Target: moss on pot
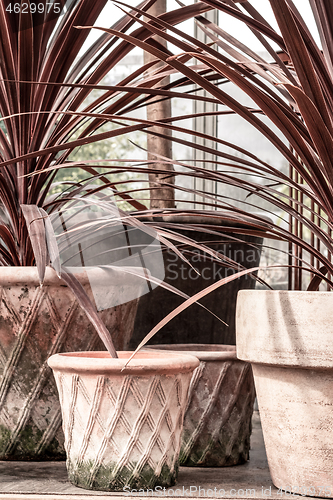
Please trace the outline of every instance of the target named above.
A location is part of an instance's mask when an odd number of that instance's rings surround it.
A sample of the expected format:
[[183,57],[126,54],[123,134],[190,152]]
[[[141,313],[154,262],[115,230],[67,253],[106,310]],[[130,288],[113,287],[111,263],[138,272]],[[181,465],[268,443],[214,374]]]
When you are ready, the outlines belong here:
[[115,471],[118,467],[118,462],[111,462],[106,465],[100,465],[92,478],[92,471],[95,466],[93,460],[84,461],[77,467],[77,463],[75,460],[67,462],[69,481],[76,486],[86,489],[105,491],[119,491],[123,492],[129,489],[142,489],[146,490],[155,488],[156,486],[165,487],[169,487],[175,485],[179,467],[177,463],[172,471],[165,463],[160,474],[156,476],[153,468],[146,464],[139,474],[134,476],[133,471],[137,464],[133,463],[131,468],[125,466],[114,476]]

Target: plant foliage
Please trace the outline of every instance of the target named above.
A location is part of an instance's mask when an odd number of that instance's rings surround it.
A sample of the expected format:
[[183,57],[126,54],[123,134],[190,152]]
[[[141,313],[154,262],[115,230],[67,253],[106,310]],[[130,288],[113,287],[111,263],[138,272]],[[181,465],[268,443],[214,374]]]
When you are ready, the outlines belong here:
[[[107,1],[91,3],[86,0],[73,0],[59,17],[38,13],[9,12],[10,0],[0,0],[0,111],[1,117],[0,140],[0,264],[13,266],[38,264],[41,280],[45,266],[51,258],[56,269],[57,255],[48,216],[83,198],[110,203],[109,190],[133,209],[131,213],[118,212],[129,226],[155,232],[161,242],[183,257],[177,246],[188,245],[206,252],[222,265],[238,267],[236,263],[217,255],[209,248],[175,232],[176,225],[162,218],[171,211],[148,210],[145,200],[137,199],[150,172],[164,164],[173,163],[175,179],[193,178],[241,188],[247,194],[250,206],[254,196],[261,198],[310,231],[321,245],[314,246],[298,233],[278,224],[268,224],[264,215],[249,216],[247,208],[241,209],[213,191],[185,188],[181,181],[175,183],[176,191],[194,194],[202,200],[204,216],[212,207],[225,210],[208,213],[229,222],[227,232],[240,232],[236,222],[247,221],[247,234],[262,234],[263,224],[268,237],[289,241],[311,255],[309,263],[299,254],[297,264],[310,272],[313,278],[309,288],[316,289],[323,278],[332,287],[333,265],[331,261],[333,218],[333,95],[332,8],[329,0],[309,0],[315,16],[322,46],[318,47],[292,0],[269,0],[279,27],[276,31],[247,0],[205,0],[177,8],[156,18],[148,13],[155,0],[144,0],[135,9],[116,1],[124,15],[110,29],[100,28],[100,37],[84,51],[80,50]],[[219,105],[218,115],[237,114],[258,130],[284,157],[291,166],[290,174],[284,173],[238,145],[181,125],[182,116],[168,116],[155,123],[135,114],[157,98],[194,100]],[[100,163],[89,160],[70,162],[69,157],[78,147],[142,131],[169,140],[171,129],[174,142],[218,157],[217,162],[201,166],[162,157],[157,151],[151,152],[157,159],[146,162],[113,158],[101,175]],[[266,58],[256,53],[203,16],[213,8],[236,18],[248,26],[262,44],[267,54]],[[127,75],[114,86],[101,83],[106,74],[128,55],[136,46],[152,54],[153,60]],[[78,166],[87,178],[78,182],[61,181],[53,191],[57,171]],[[180,23],[192,18],[211,41],[205,44],[182,30]],[[225,85],[228,81],[237,86],[253,101],[253,107],[243,105],[229,93]],[[116,181],[114,175],[135,174],[125,188],[122,179]],[[71,275],[63,273],[64,280],[81,294]],[[159,186],[173,186],[169,170]],[[174,209],[173,214],[197,215],[198,211]],[[215,238],[217,226],[211,225],[203,229]],[[262,117],[268,118],[282,134],[284,141]],[[242,177],[227,169],[231,166],[244,173]],[[214,141],[215,147],[203,145],[200,140]],[[159,43],[156,36],[166,40],[169,46]],[[198,300],[207,292],[203,291],[194,299]],[[226,145],[234,153],[225,153]],[[195,300],[187,297],[187,306]],[[168,84],[165,77],[172,75]]]
[[[322,46],[317,45],[304,20],[292,0],[268,0],[279,27],[274,29],[253,6],[250,0],[203,0],[200,4],[232,16],[246,25],[262,44],[267,56],[257,53],[200,14],[194,16],[198,26],[208,37],[209,43],[204,43],[169,23],[161,16],[154,18],[148,14],[138,20],[142,27],[163,38],[175,47],[173,54],[169,55],[159,47],[153,47],[144,41],[138,40],[131,34],[118,34],[123,40],[150,52],[158,60],[164,61],[164,71],[178,75],[177,84],[186,87],[195,84],[197,89],[205,90],[206,100],[218,104],[220,111],[215,114],[237,114],[262,134],[283,156],[291,167],[288,175],[247,151],[234,144],[194,131],[193,134],[215,142],[217,148],[209,148],[193,142],[190,146],[215,155],[219,158],[217,170],[197,168],[195,175],[224,184],[240,187],[249,195],[254,195],[272,204],[271,211],[278,210],[285,214],[285,219],[305,229],[297,231],[280,224],[271,224],[269,235],[289,242],[301,249],[295,266],[308,270],[313,278],[308,288],[316,290],[323,279],[331,287],[332,264],[333,194],[333,51],[331,42],[333,37],[332,6],[330,0],[309,0],[314,16]],[[253,102],[252,107],[244,105],[232,96],[223,85],[229,81],[247,95]],[[190,140],[176,138],[176,133],[185,131],[176,126],[175,120],[167,120],[174,132],[174,141],[189,145]],[[225,168],[231,161],[244,175],[240,178]],[[241,218],[248,210],[228,206]],[[235,154],[226,154],[222,147],[226,145],[234,150]],[[312,234],[312,241],[304,237],[306,229]],[[217,207],[226,207],[221,197],[217,203]],[[310,255],[308,261],[302,258],[302,250]],[[177,10],[179,15],[189,7],[183,6]],[[104,30],[115,35],[115,30]],[[117,2],[123,9],[125,4]],[[275,128],[268,124],[266,118]]]

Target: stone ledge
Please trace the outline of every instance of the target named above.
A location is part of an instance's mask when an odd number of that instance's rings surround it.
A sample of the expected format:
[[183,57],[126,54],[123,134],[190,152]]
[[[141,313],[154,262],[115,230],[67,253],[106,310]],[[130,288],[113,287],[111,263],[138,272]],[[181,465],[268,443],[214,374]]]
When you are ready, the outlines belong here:
[[[85,500],[89,499],[105,500],[115,496],[119,500],[123,500],[135,498],[158,498],[162,499],[179,498],[191,498],[195,500],[201,498],[208,498],[228,500],[258,498],[269,500],[286,500],[292,497],[286,493],[281,495],[271,482],[265,451],[258,412],[255,411],[253,421],[253,432],[251,440],[251,451],[250,460],[246,464],[233,467],[219,468],[201,468],[181,467],[177,485],[167,490],[146,494],[133,494],[94,492],[78,488],[68,483],[65,462],[0,462],[0,500]],[[292,495],[293,500],[298,496]]]

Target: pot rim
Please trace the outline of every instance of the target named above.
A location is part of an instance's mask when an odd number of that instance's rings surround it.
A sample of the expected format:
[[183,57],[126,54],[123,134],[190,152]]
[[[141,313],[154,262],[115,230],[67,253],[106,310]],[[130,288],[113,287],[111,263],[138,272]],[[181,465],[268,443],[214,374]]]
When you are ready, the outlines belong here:
[[225,210],[226,211],[207,211],[203,214],[200,210],[196,211],[192,210],[190,214],[183,213],[175,214],[169,208],[167,212],[159,211],[150,214],[146,216],[144,215],[137,217],[142,220],[154,220],[154,218],[160,218],[163,222],[167,222],[183,224],[203,225],[204,224],[217,225],[222,228],[234,227],[242,229],[248,229],[249,228],[256,229],[265,233],[271,226],[272,220],[268,217],[258,213],[254,213],[253,215],[259,215],[262,220],[258,220],[250,216],[237,217],[234,212]]
[[236,311],[236,326],[237,354],[239,359],[256,364],[297,369],[322,370],[333,370],[332,325],[330,310],[332,309],[333,293],[326,291],[264,290],[242,290],[238,292]]
[[158,352],[140,350],[130,362],[124,370],[125,362],[134,351],[117,351],[119,358],[112,358],[107,351],[100,351],[59,353],[51,356],[47,361],[49,366],[56,371],[62,371],[76,373],[115,375],[125,376],[130,375],[144,375],[157,373],[160,374],[168,374],[192,372],[199,364],[198,358],[193,355],[185,353],[172,353]]
[[[36,266],[1,266],[0,271],[0,286],[40,286],[38,271]],[[82,285],[91,285],[91,278],[96,279],[101,286],[110,286],[110,275],[104,272],[108,266],[99,265],[101,266],[69,267],[65,268],[69,271],[72,272]],[[45,275],[43,286],[58,286],[67,287],[67,284],[59,277],[54,269],[50,266],[46,266]],[[111,266],[114,273],[112,282],[112,286],[122,286],[124,283],[124,274],[126,277],[126,272]],[[135,271],[143,273],[143,268],[132,267]],[[138,278],[144,283],[144,279]]]
[[248,294],[253,293],[257,294],[280,295],[287,295],[289,294],[297,297],[297,295],[306,297],[310,298],[315,298],[319,296],[323,296],[325,295],[333,297],[333,293],[329,291],[318,291],[296,290],[268,290],[248,289],[239,290],[238,294]]
[[236,354],[236,346],[231,345],[215,344],[158,344],[152,345],[145,346],[145,349],[150,349],[158,351],[159,350],[162,352],[169,349],[169,352],[174,352],[174,351],[196,356],[200,361],[238,361]]
[[[26,285],[33,286],[40,286],[37,267],[35,266],[1,266],[0,275],[0,286],[16,286],[14,285],[22,286]],[[51,266],[46,266],[45,275],[43,286],[56,285],[67,287],[66,283],[60,279],[55,271]],[[74,274],[80,281],[83,284],[89,283],[88,275],[87,274],[83,267],[78,267],[78,272]]]

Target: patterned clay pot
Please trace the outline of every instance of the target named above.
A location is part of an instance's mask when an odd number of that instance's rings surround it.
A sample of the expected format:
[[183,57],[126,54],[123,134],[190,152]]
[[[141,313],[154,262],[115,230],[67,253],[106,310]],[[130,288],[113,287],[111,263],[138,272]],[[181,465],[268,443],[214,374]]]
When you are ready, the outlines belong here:
[[261,421],[270,471],[274,485],[289,494],[333,498],[333,363],[332,316],[333,294],[328,292],[274,291],[241,291],[238,296],[237,307],[237,353],[239,357],[252,363]]
[[[61,427],[61,412],[55,382],[46,361],[49,356],[58,351],[87,350],[100,350],[104,348],[94,328],[90,323],[71,291],[57,276],[51,268],[47,268],[44,285],[40,288],[36,267],[1,267],[0,276],[0,459],[22,460],[65,459],[64,439]],[[104,310],[99,313],[109,330],[113,332],[116,347],[121,350],[127,347],[135,319],[137,300],[110,309]],[[76,275],[91,296],[88,279],[84,272]]]
[[127,491],[131,489],[146,489],[158,486],[167,487],[175,484],[178,470],[178,460],[184,413],[192,373],[199,363],[197,358],[185,354],[179,355],[175,353],[139,352],[123,371],[131,352],[118,352],[119,359],[111,358],[107,352],[98,353],[74,353],[56,354],[47,361],[55,374],[62,410],[69,481],[77,486],[87,489],[107,491]]
[[219,467],[242,464],[248,460],[250,447],[251,423],[255,393],[251,365],[236,359],[236,346],[196,344],[176,344],[170,345],[149,346],[149,349],[165,349],[194,355],[200,360],[200,364],[193,374],[189,392],[189,398],[184,420],[180,458],[180,465],[188,466]]

